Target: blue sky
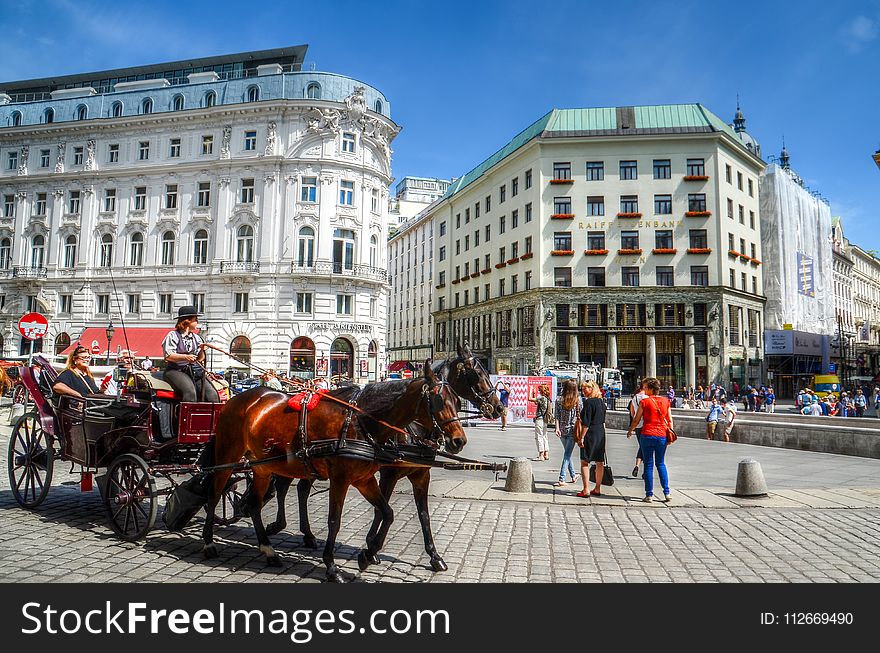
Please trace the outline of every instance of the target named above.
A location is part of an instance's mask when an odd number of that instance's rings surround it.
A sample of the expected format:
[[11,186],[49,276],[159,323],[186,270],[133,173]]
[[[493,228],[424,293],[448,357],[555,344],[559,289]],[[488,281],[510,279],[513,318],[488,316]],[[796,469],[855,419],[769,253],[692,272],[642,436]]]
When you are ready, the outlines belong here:
[[730,123],[739,93],[748,129],[761,143],[765,158],[780,151],[783,135],[797,173],[831,202],[832,214],[842,216],[848,238],[868,249],[880,249],[880,172],[870,155],[880,147],[880,0],[787,3],[775,1],[693,2],[687,0],[621,3],[580,1],[442,2],[268,2],[250,3],[153,0],[149,3],[99,2],[91,0],[0,0],[0,27],[5,43],[0,79],[12,80],[307,43],[307,64],[357,78],[379,88],[392,102],[393,118],[404,128],[393,144],[395,176],[461,176],[551,108],[700,102]]

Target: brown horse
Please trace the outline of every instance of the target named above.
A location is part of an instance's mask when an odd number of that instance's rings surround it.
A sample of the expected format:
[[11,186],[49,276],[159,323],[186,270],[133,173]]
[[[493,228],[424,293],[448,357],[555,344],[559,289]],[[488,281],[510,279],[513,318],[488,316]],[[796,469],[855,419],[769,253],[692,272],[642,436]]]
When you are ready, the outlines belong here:
[[[401,429],[416,421],[435,439],[443,438],[446,449],[454,453],[461,450],[467,439],[457,417],[456,398],[445,382],[439,381],[426,360],[423,377],[414,380],[369,384],[363,388],[351,387],[334,391],[309,412],[305,432],[300,431],[301,413],[288,407],[288,395],[265,388],[258,388],[233,397],[221,413],[206,467],[216,465],[203,533],[206,558],[218,555],[213,540],[214,511],[235,465],[244,456],[252,463],[253,479],[247,507],[253,521],[261,552],[266,555],[268,564],[278,567],[280,560],[269,542],[260,513],[272,475],[289,478],[320,478],[330,480],[328,527],[328,536],[323,553],[327,581],[340,581],[333,553],[348,487],[353,486],[382,514],[381,524],[357,560],[363,570],[380,550],[393,520],[393,511],[381,492],[375,476],[381,465],[376,455],[383,446],[401,442]],[[338,451],[327,456],[304,457],[301,452],[302,448],[332,444],[338,443]],[[351,456],[348,451],[364,451],[364,442],[373,456]],[[344,443],[353,441],[362,446],[345,448]],[[349,403],[358,405],[364,414],[352,409]]]
[[13,381],[6,372],[4,367],[0,366],[0,394],[4,394],[7,390],[11,389],[14,383]]
[[[458,396],[478,406],[483,415],[491,419],[499,418],[503,408],[485,370],[473,356],[469,348],[459,346],[456,358],[436,363],[432,366],[433,372],[445,380]],[[386,500],[390,500],[397,483],[404,478],[408,478],[413,488],[413,496],[422,531],[425,550],[429,556],[431,568],[436,572],[445,571],[449,568],[436,549],[431,528],[428,501],[431,467],[398,462],[382,466],[379,473],[379,488]],[[307,502],[315,480],[303,478],[297,484],[300,531],[303,535],[303,545],[313,549],[318,547],[318,542],[311,530]],[[266,527],[267,535],[273,535],[286,528],[285,500],[291,481],[287,478],[276,478],[277,504],[276,521]],[[367,539],[375,538],[382,521],[382,513],[377,509]],[[374,564],[379,563],[378,556],[372,556],[367,563]]]

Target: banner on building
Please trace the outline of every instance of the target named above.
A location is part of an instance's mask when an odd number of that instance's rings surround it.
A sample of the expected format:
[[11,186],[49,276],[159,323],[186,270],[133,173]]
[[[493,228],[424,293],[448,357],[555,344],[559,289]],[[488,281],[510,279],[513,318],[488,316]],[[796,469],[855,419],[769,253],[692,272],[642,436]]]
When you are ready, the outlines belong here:
[[859,342],[863,342],[866,343],[870,341],[870,323],[866,321],[860,328],[858,338]]
[[810,297],[815,297],[814,268],[814,264],[813,257],[799,251],[797,253],[797,270],[798,292],[799,294]]
[[525,376],[503,375],[489,375],[494,386],[500,387],[499,382],[507,383],[510,388],[507,422],[511,424],[529,424],[533,422],[536,410],[536,403],[528,401],[530,396],[537,396],[540,385],[545,384],[550,385],[551,400],[555,400],[557,389],[557,378],[548,376]]

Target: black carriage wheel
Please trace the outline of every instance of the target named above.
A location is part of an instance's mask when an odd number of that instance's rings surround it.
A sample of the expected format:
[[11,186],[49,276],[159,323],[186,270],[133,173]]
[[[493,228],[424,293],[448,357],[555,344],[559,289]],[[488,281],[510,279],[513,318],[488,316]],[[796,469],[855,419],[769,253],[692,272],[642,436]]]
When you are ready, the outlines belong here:
[[250,477],[246,475],[233,475],[230,478],[218,503],[215,514],[215,525],[224,526],[230,525],[238,521],[245,516],[243,512],[245,508],[244,503],[244,495],[250,484]]
[[150,473],[147,464],[141,457],[134,454],[123,454],[112,461],[108,469],[104,503],[113,530],[121,539],[132,542],[144,538],[155,522],[157,511],[157,497],[155,480]]
[[53,443],[51,437],[41,426],[39,416],[35,413],[27,413],[18,418],[13,427],[8,446],[8,476],[13,495],[20,506],[31,509],[40,505],[47,496],[52,480],[54,457]]
[[13,404],[27,406],[29,399],[29,394],[27,388],[23,384],[17,383],[14,388],[12,398]]

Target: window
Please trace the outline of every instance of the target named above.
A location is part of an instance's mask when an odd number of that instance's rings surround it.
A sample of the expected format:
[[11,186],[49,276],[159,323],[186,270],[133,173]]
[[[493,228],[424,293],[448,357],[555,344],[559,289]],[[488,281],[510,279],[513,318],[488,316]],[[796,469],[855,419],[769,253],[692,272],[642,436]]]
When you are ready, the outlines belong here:
[[336,313],[342,315],[352,315],[353,295],[336,294]]
[[178,188],[176,184],[166,184],[165,191],[165,209],[177,209]]
[[204,265],[207,263],[208,251],[208,234],[207,230],[201,229],[195,232],[193,242],[193,263],[199,265]]
[[370,237],[369,254],[369,265],[374,268],[378,268],[378,238],[374,235]]
[[744,213],[744,208],[742,205],[738,205],[738,215],[739,223],[744,225],[745,224]]
[[739,246],[740,244],[738,251],[739,253],[745,255],[746,253],[746,246],[745,239],[741,238],[739,240]]
[[672,266],[657,266],[656,271],[656,286],[670,287],[674,286],[674,270]]
[[741,336],[740,329],[740,311],[739,307],[729,306],[729,336],[731,345],[739,345]]
[[670,249],[674,248],[673,239],[673,230],[659,230],[655,232],[655,248],[660,249]]
[[111,113],[112,117],[118,118],[123,116],[123,106],[122,102],[117,101],[112,104]]
[[109,314],[109,308],[110,304],[109,300],[110,296],[109,294],[96,294],[96,314]]
[[491,255],[487,253],[484,257],[484,265],[483,269],[485,270],[489,270],[491,265]]
[[511,294],[514,294],[518,292],[518,275],[512,275],[511,278]]
[[750,252],[751,258],[756,259],[757,257],[757,253],[756,244],[751,242],[750,247]]
[[244,131],[244,151],[252,151],[256,150],[256,139],[257,135],[256,131]]
[[704,249],[708,247],[707,230],[703,229],[689,229],[689,247],[692,249]]
[[138,156],[139,160],[148,160],[149,158],[150,145],[149,141],[140,141],[139,144],[139,154]]
[[532,272],[527,270],[524,274],[524,290],[529,291],[531,287]]
[[113,245],[114,241],[113,236],[109,234],[104,234],[101,238],[99,253],[100,267],[107,268],[112,266]]
[[103,211],[109,213],[115,213],[116,209],[116,188],[109,188],[105,189],[104,196],[104,202]]
[[[757,282],[757,278],[756,276],[752,276],[752,293],[757,295],[758,293]],[[754,346],[756,345],[750,344],[750,346]]]
[[[705,326],[707,323],[707,305],[704,303],[695,303],[693,306],[694,326]],[[700,284],[692,284],[696,286]],[[693,279],[693,272],[692,277]]]
[[88,116],[88,110],[85,105],[81,105],[77,107],[75,115],[75,119],[78,121],[86,120]]
[[730,165],[729,164],[725,164],[725,179],[728,184],[732,183],[732,169]]
[[173,100],[173,111],[180,111],[184,109],[184,97],[181,95],[176,95]]
[[604,216],[604,197],[600,196],[588,196],[587,201],[587,216]]
[[35,215],[45,216],[47,213],[47,193],[41,192],[36,194]]
[[553,179],[562,180],[571,180],[571,166],[570,162],[553,162]]
[[511,213],[511,228],[514,229],[518,226],[518,210],[513,210]]
[[342,153],[355,153],[355,134],[351,132],[342,132]]
[[621,196],[620,201],[620,213],[638,213],[638,196]]
[[516,178],[512,179],[511,184],[511,197],[515,197],[518,195],[519,185],[519,180],[517,176]]
[[144,242],[144,235],[140,232],[134,232],[130,239],[130,250],[129,265],[133,267],[141,267],[143,264]]
[[571,197],[554,197],[554,214],[571,214]]
[[703,158],[696,158],[692,159],[687,159],[687,176],[705,176],[705,164]]
[[73,165],[83,165],[84,152],[84,148],[82,146],[78,146],[73,148],[74,158]]
[[234,292],[234,313],[247,313],[249,308],[249,292]]
[[371,189],[371,212],[375,214],[380,214],[380,208],[379,189]]
[[242,204],[254,204],[254,178],[241,179],[240,202]]
[[0,269],[7,270],[11,267],[11,244],[12,242],[10,238],[2,238],[0,241]]
[[727,215],[730,220],[734,219],[734,213],[733,206],[734,208],[733,200],[729,198],[727,200]]
[[4,204],[3,215],[8,218],[14,217],[15,213],[15,198],[14,194],[6,194],[3,196],[4,200]]
[[571,269],[567,267],[558,267],[554,269],[554,287],[571,287],[572,281]]
[[747,180],[748,194],[750,197],[754,197],[753,179],[749,179]]
[[339,204],[345,206],[353,206],[353,202],[354,182],[350,181],[340,181],[340,191]]
[[45,254],[45,238],[41,235],[35,235],[31,242],[31,268],[41,268],[44,266]]
[[205,313],[205,293],[191,293],[191,305],[195,306],[198,313]]
[[446,282],[446,272],[444,271],[440,271],[438,281],[438,285],[443,286],[445,286]]
[[499,250],[499,262],[504,263],[502,262],[506,262],[507,258],[506,253],[506,247],[500,247]]
[[708,266],[691,266],[691,286],[709,286],[709,277]]
[[312,203],[316,202],[317,186],[317,177],[302,177],[301,194],[300,201]]
[[737,172],[737,186],[739,190],[743,190],[743,176],[741,172]]
[[703,212],[706,211],[706,194],[688,194],[688,211],[699,211]]
[[605,244],[605,233],[602,231],[591,231],[587,233],[587,250],[602,250],[606,249]]
[[621,231],[621,249],[639,249],[639,231]]
[[439,236],[445,236],[447,232],[446,223],[445,221],[444,221],[440,223],[439,228]]
[[333,256],[334,272],[341,272],[343,269],[352,271],[353,267],[355,240],[355,236],[354,232],[350,230],[337,229],[334,231],[333,250]]
[[80,201],[80,191],[69,191],[68,208],[68,214],[79,214],[81,206]]
[[748,290],[747,289],[747,275],[744,271],[741,274],[741,282],[740,289],[744,291]]
[[622,274],[622,286],[627,287],[635,287],[639,286],[639,267],[625,266],[621,268]]
[[506,281],[504,278],[500,278],[498,284],[498,296],[501,297],[505,296],[506,292]]
[[12,126],[16,127],[21,126],[22,120],[22,114],[16,110],[12,115]]
[[8,153],[8,157],[7,170],[16,170],[18,166],[18,151],[9,151]]
[[297,292],[296,297],[295,312],[298,314],[312,314],[313,294],[308,292]]
[[[480,217],[480,204],[478,201],[475,205],[474,214],[474,218],[476,219]],[[467,223],[467,218],[466,221]]]
[[736,284],[735,270],[730,268],[729,273],[729,285],[731,288],[735,288]]
[[381,113],[383,108],[383,105],[381,101],[381,100],[376,99],[374,106],[374,111],[377,113]]
[[554,250],[568,251],[572,250],[572,241],[571,232],[554,232]]
[[606,285],[605,280],[605,267],[588,267],[587,272],[587,285],[593,287],[603,287]]
[[60,294],[59,297],[59,313],[64,314],[70,314],[72,310],[72,294]]
[[755,221],[755,215],[754,211],[749,211],[749,220],[750,228],[754,230],[756,228]]
[[444,261],[446,257],[446,247],[442,245],[439,249],[439,261]]
[[306,95],[308,99],[321,99],[321,88],[319,84],[315,82],[312,82],[308,84],[306,91]]
[[604,180],[604,162],[586,162],[586,181],[600,181]]
[[134,204],[134,210],[138,210],[143,211],[146,207],[146,187],[135,187]]
[[247,91],[247,102],[255,102],[259,101],[260,95],[260,90],[258,86],[250,86]]
[[210,91],[205,94],[204,101],[204,107],[209,108],[215,106],[216,102],[216,94],[214,91]]
[[501,234],[505,233],[506,225],[506,216],[500,216],[499,221],[499,234]]
[[40,168],[48,168],[50,164],[50,149],[40,149]]
[[236,254],[236,262],[252,262],[254,259],[254,233],[253,228],[249,225],[241,225],[237,231]]
[[[464,247],[465,251],[468,251],[470,247],[470,236],[466,234],[464,241],[465,245]],[[456,241],[457,243],[460,241]]]
[[[470,221],[470,209],[466,207],[465,212],[465,224],[468,224]],[[460,214],[456,214],[456,229],[461,228]]]
[[487,244],[490,240],[490,238],[491,232],[490,225],[486,225],[485,228],[485,241]]
[[524,253],[531,253],[532,251],[532,236],[527,236],[524,241]]
[[64,245],[64,256],[63,267],[68,269],[76,267],[77,243],[77,239],[75,235],[70,235],[65,238]]
[[201,155],[208,155],[212,154],[213,150],[213,135],[202,135]]
[[197,207],[210,207],[210,190],[211,186],[210,182],[198,182],[197,187]]
[[135,314],[135,315],[140,313],[140,294],[134,293],[132,294],[127,294],[126,297],[127,313],[130,314]]
[[172,313],[173,305],[173,295],[170,293],[159,293],[159,310],[160,314],[168,314]]
[[44,122],[48,124],[54,122],[55,113],[53,108],[50,107],[45,110],[44,115]]
[[161,264],[164,266],[174,266],[175,237],[174,231],[167,231],[162,235],[161,248]]
[[110,144],[108,148],[108,163],[117,163],[119,160],[119,144]]
[[474,247],[478,247],[480,243],[480,230],[476,230],[474,233]]
[[671,161],[668,159],[659,159],[653,161],[653,171],[654,179],[671,179]]
[[169,158],[179,158],[181,154],[181,138],[171,138],[170,141],[170,145]]
[[531,188],[532,184],[532,169],[525,171],[524,176],[524,188],[527,189]]
[[527,223],[531,222],[532,218],[532,203],[527,203],[525,206],[525,223]]
[[149,97],[143,100],[141,107],[142,107],[142,114],[151,114],[153,109],[153,102]]
[[638,178],[637,169],[637,161],[620,161],[620,180],[634,180]]
[[499,189],[499,204],[505,202],[506,198],[506,185],[501,185]]

